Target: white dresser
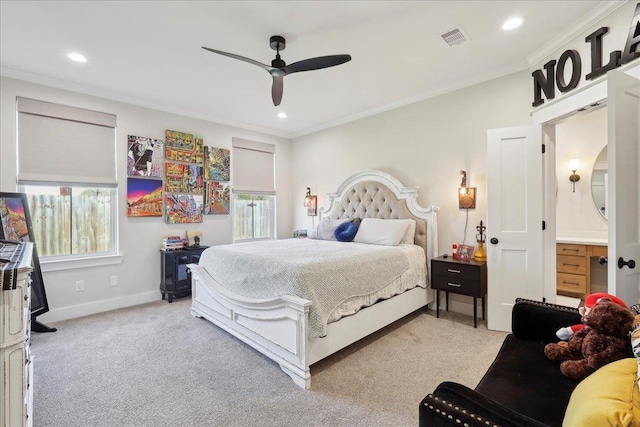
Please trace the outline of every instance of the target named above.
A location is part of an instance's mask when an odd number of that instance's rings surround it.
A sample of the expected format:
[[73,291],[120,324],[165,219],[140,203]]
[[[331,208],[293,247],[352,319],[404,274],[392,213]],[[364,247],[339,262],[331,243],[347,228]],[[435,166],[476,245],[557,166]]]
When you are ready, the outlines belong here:
[[0,243],[0,262],[5,268],[4,275],[0,281],[1,286],[0,295],[0,393],[2,397],[0,401],[0,426],[5,427],[32,426],[33,376],[33,362],[30,352],[30,281],[31,266],[33,243],[19,243],[21,253],[14,251],[10,262],[6,262],[7,256],[11,256],[12,251],[8,244]]

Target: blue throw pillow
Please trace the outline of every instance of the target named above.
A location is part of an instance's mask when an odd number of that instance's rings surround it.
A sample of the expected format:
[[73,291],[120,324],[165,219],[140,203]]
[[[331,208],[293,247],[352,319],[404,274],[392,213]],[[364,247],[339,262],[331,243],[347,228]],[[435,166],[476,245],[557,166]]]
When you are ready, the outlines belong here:
[[341,224],[335,229],[334,234],[337,241],[344,242],[351,242],[354,238],[358,230],[358,226],[352,222],[346,222]]

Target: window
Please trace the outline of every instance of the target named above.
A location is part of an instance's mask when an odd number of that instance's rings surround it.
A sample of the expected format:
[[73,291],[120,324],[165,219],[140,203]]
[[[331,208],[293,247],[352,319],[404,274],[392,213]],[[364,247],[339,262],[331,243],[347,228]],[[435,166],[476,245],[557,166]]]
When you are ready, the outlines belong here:
[[265,239],[273,239],[275,235],[275,186],[274,171],[275,145],[233,138],[232,144],[233,204],[234,232],[233,237],[234,241]]
[[117,225],[117,186],[115,156],[116,150],[115,131],[116,119],[114,115],[17,97],[18,135],[18,182],[20,190],[27,195],[36,245],[40,257],[85,257],[89,255],[108,255],[117,253],[116,235]]
[[238,194],[234,193],[234,203],[233,207],[234,217],[234,240],[244,240],[267,239],[273,238],[274,234],[273,226],[274,222],[274,196],[261,194]]
[[73,186],[69,187],[26,185],[22,191],[26,193],[32,220],[32,227],[38,250],[39,257],[62,256],[86,254],[109,253],[113,252],[112,221],[112,201],[116,200],[113,189],[109,188]]

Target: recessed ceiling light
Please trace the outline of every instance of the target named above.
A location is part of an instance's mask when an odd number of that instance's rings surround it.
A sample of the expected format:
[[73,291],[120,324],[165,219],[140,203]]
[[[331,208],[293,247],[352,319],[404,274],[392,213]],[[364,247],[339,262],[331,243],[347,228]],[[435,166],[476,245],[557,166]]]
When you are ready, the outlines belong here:
[[510,30],[514,29],[518,27],[523,23],[523,19],[518,17],[515,17],[508,20],[502,25],[502,29],[505,30]]
[[279,112],[277,116],[278,118],[283,119],[287,117],[287,114],[283,112]]
[[78,53],[72,52],[74,53],[70,53],[66,56],[70,59],[74,61],[83,63],[87,62],[87,58],[82,55]]

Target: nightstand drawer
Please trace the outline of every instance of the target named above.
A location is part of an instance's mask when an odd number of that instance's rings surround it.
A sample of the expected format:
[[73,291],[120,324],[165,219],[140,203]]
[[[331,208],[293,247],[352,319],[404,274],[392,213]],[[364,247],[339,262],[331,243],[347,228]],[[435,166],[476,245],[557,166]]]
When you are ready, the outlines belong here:
[[578,275],[561,273],[557,273],[557,290],[560,291],[576,293],[586,293],[586,277]]
[[578,274],[585,275],[587,266],[587,258],[585,257],[570,256],[564,255],[557,255],[557,272],[561,273]]
[[480,269],[477,265],[470,265],[458,263],[432,262],[432,275],[439,275],[449,277],[453,280],[464,279],[468,279],[477,280]]
[[480,282],[476,279],[467,279],[449,276],[434,275],[432,279],[432,288],[438,290],[443,290],[461,294],[481,296]]

